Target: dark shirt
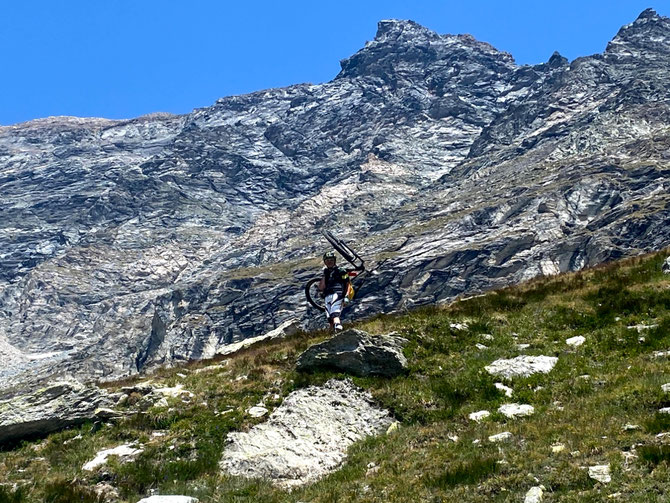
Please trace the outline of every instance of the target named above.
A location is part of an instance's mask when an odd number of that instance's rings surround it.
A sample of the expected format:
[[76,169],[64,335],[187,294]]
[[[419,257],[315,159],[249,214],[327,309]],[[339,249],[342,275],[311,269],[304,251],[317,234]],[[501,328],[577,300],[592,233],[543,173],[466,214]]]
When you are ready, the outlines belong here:
[[348,270],[336,266],[331,269],[324,268],[323,272],[325,280],[325,286],[324,295],[330,295],[336,293],[343,297],[349,279]]

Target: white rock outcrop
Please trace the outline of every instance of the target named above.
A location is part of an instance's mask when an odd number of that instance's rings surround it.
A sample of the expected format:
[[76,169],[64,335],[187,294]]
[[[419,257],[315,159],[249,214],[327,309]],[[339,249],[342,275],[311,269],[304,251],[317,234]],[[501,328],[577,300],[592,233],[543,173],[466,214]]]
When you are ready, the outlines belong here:
[[528,491],[525,496],[524,503],[541,503],[543,500],[543,492],[544,492],[543,488],[539,486],[535,486]]
[[469,419],[475,421],[475,422],[479,422],[489,417],[492,414],[487,410],[482,410],[480,411],[474,412],[468,415]]
[[589,467],[589,477],[602,483],[607,483],[611,482],[611,477],[610,464],[606,465],[598,465]]
[[193,393],[185,389],[184,388],[183,384],[178,384],[173,387],[168,387],[154,388],[153,391],[154,394],[161,395],[164,397],[175,398],[184,397],[193,398]]
[[554,367],[558,361],[558,357],[540,356],[529,356],[523,355],[512,359],[501,359],[493,362],[484,368],[492,375],[508,379],[519,377],[526,377],[538,373],[549,373]]
[[577,336],[570,338],[566,339],[566,344],[570,346],[577,347],[583,345],[587,339],[583,336]]
[[274,410],[266,422],[255,426],[248,432],[234,432],[229,434],[220,465],[222,470],[230,475],[267,479],[284,488],[289,488],[312,482],[337,468],[345,460],[347,448],[354,442],[368,436],[384,432],[393,422],[388,412],[375,407],[369,394],[355,387],[350,380],[330,380],[322,387],[313,386],[293,392],[286,398],[281,406]]
[[88,471],[92,471],[105,464],[110,456],[118,456],[124,463],[131,460],[144,450],[140,447],[136,447],[138,444],[132,443],[130,444],[126,444],[113,448],[103,450],[98,452],[93,460],[90,461],[83,465],[82,469]]
[[513,404],[503,404],[500,408],[499,406],[498,412],[504,415],[509,418],[514,418],[527,416],[532,415],[535,411],[533,406],[526,404],[511,403]]
[[561,452],[565,451],[566,448],[565,445],[560,443],[556,443],[551,446],[551,449],[552,453],[557,454]]
[[510,432],[503,432],[498,434],[487,437],[489,441],[495,443],[506,442],[512,439],[513,437],[512,433]]
[[506,397],[510,398],[513,394],[513,389],[507,386],[502,383],[494,383],[494,386],[500,391],[504,393]]

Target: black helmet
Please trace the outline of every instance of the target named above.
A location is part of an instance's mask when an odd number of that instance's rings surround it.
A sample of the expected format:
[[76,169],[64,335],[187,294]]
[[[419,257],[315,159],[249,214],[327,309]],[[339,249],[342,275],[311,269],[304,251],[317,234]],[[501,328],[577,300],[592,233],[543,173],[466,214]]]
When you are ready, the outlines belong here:
[[323,260],[325,263],[325,260],[330,259],[336,259],[336,256],[334,252],[333,251],[329,251],[323,254]]

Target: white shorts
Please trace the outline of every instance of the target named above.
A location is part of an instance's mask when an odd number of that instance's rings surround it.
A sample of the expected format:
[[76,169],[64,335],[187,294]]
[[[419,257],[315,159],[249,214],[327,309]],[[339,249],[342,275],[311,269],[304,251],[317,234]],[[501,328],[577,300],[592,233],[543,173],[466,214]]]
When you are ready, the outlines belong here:
[[330,319],[334,317],[339,317],[342,311],[343,299],[341,295],[336,293],[325,296],[325,313],[327,318]]

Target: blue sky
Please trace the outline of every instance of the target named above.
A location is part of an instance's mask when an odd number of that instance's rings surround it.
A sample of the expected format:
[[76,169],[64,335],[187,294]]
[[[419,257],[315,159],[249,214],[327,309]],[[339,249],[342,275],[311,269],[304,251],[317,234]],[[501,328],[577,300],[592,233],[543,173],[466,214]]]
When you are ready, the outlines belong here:
[[194,108],[210,105],[219,97],[305,82],[319,83],[331,80],[339,71],[339,60],[349,57],[374,37],[378,20],[393,18],[413,20],[441,34],[468,33],[512,54],[520,65],[545,62],[556,49],[570,59],[603,51],[621,26],[631,22],[648,6],[664,16],[670,15],[667,1],[654,5],[648,0],[566,0],[559,2],[481,0],[401,1],[255,1],[238,2],[206,0],[173,1],[169,0],[24,0],[4,3],[0,12],[1,81],[0,86],[0,126],[53,115],[91,116],[113,118],[129,118],[152,112],[188,113]]

